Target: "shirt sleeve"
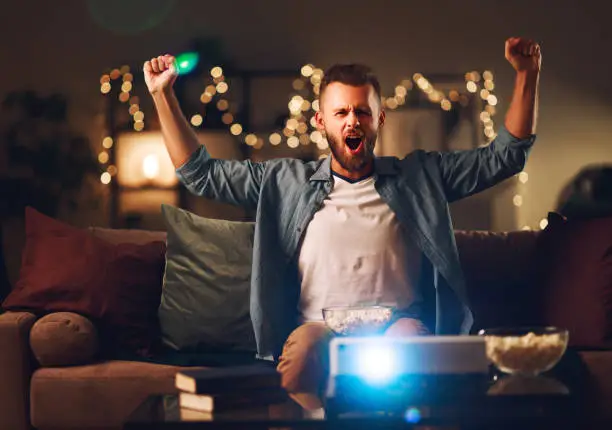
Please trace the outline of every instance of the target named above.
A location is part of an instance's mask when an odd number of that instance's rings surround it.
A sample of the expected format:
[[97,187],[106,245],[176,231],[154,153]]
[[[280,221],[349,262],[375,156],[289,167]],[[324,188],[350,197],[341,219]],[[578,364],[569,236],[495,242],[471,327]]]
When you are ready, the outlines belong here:
[[262,162],[216,159],[211,157],[203,145],[198,148],[184,164],[176,169],[176,173],[179,179],[191,193],[223,202],[248,208],[255,208],[258,202],[261,185],[266,163]]
[[452,202],[479,192],[493,186],[523,170],[530,150],[535,140],[535,134],[525,138],[518,138],[509,133],[503,125],[495,138],[489,145],[469,150],[446,152],[433,152],[429,155],[436,157],[445,193],[448,201]]

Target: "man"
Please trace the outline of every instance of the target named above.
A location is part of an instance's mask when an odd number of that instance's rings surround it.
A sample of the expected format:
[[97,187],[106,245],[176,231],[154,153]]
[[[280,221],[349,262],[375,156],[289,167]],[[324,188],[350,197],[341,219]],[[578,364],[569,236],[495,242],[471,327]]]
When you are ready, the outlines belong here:
[[310,162],[288,159],[254,162],[212,159],[184,117],[172,89],[177,74],[173,56],[167,55],[154,58],[144,64],[145,79],[158,113],[164,140],[179,177],[191,192],[256,210],[251,300],[251,313],[259,358],[278,359],[283,386],[305,407],[318,408],[326,364],[325,346],[330,334],[322,322],[321,309],[331,305],[348,305],[365,302],[391,304],[398,310],[386,334],[394,336],[409,336],[432,332],[439,334],[469,333],[472,322],[448,208],[449,203],[486,189],[522,170],[529,150],[534,142],[541,57],[538,45],[527,39],[511,38],[505,43],[505,56],[516,71],[515,87],[504,125],[488,147],[449,153],[416,151],[401,160],[394,157],[375,157],[373,152],[378,132],[385,119],[378,80],[367,67],[356,65],[336,65],[326,71],[320,92],[320,110],[316,115],[317,127],[325,132],[332,154],[324,160]]

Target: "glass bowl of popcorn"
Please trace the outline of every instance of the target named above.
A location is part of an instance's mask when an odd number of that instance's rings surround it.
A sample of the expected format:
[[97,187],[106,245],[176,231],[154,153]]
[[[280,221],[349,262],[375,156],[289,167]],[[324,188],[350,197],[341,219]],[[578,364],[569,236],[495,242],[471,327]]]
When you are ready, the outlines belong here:
[[371,306],[339,306],[325,307],[322,311],[324,320],[326,324],[335,334],[343,336],[370,336],[382,333],[388,326],[391,320],[393,313],[393,307],[381,305],[373,305]]
[[523,327],[519,328],[501,328],[481,330],[479,334],[485,337],[486,353],[488,358],[501,372],[529,376],[536,376],[553,368],[559,361],[567,349],[569,334],[567,330],[555,327]]

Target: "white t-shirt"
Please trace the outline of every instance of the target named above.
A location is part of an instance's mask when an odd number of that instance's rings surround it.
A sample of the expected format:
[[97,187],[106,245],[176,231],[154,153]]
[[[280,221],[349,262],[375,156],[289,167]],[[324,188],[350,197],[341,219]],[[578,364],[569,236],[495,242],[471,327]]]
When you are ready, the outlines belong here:
[[299,307],[302,321],[322,321],[322,308],[329,306],[343,306],[361,304],[383,304],[395,306],[399,309],[406,309],[415,299],[415,286],[418,281],[420,262],[420,252],[417,247],[408,244],[393,211],[382,199],[374,186],[374,177],[369,177],[358,182],[352,183],[334,175],[334,188],[307,227],[299,255],[299,268],[302,280]]

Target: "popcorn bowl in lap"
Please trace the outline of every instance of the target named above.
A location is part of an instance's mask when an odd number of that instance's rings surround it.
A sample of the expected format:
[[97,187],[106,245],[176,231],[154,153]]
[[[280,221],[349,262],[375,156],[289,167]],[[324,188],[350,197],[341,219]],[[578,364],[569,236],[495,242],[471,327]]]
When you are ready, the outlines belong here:
[[503,328],[480,330],[479,335],[485,336],[486,353],[489,360],[501,371],[505,373],[534,376],[552,369],[563,356],[567,348],[569,335],[567,330],[555,327],[522,327],[518,328]]
[[393,313],[393,306],[373,305],[371,306],[336,306],[323,308],[322,312],[325,323],[335,334],[343,336],[371,336],[381,334],[388,326],[391,321]]

